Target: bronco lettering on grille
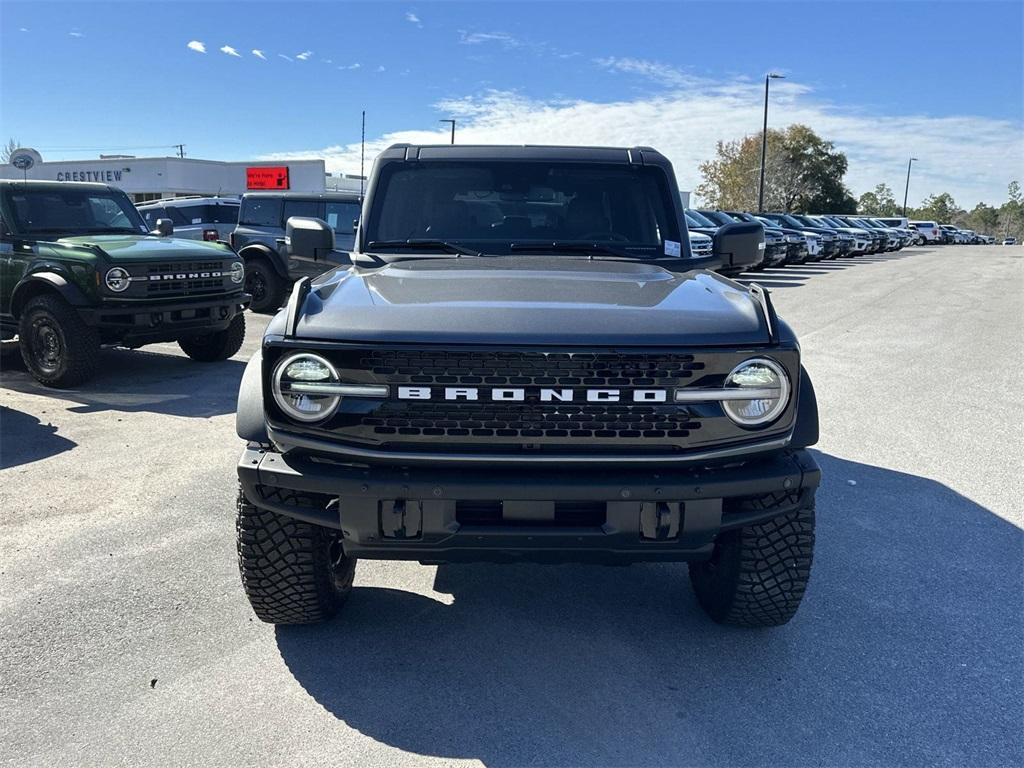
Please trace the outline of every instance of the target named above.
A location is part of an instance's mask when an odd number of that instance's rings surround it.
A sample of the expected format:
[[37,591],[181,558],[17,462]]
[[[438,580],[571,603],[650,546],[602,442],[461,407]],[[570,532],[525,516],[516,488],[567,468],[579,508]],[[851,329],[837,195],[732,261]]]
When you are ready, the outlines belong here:
[[455,401],[459,400],[472,401],[487,400],[495,402],[524,402],[529,394],[543,402],[572,402],[578,399],[598,403],[628,401],[644,403],[666,402],[668,398],[668,389],[640,389],[624,391],[616,388],[606,388],[579,390],[560,388],[494,388],[487,390],[474,387],[454,387],[438,388],[410,386],[399,386],[398,391],[398,400],[440,400]]

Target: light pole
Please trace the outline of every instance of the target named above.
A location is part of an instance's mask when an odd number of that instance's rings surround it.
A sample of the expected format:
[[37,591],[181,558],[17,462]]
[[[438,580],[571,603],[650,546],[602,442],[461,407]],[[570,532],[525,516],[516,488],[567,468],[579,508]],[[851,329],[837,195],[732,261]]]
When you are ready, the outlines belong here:
[[909,183],[911,171],[911,166],[913,162],[918,160],[917,158],[911,157],[908,162],[908,167],[906,180],[905,193],[902,216],[906,217],[909,188]]
[[446,123],[450,123],[451,127],[451,138],[450,143],[454,144],[456,119],[442,119],[438,122]]
[[768,73],[765,78],[764,120],[763,125],[759,188],[758,205],[758,213],[763,212],[764,206],[764,188],[765,174],[768,108],[769,82],[772,79],[784,79],[784,76],[774,73]]

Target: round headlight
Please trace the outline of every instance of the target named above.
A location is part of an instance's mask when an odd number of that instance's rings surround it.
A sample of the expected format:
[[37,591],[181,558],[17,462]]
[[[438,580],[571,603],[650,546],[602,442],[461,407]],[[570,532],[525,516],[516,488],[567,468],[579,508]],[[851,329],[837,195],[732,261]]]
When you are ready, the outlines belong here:
[[341,399],[340,395],[326,394],[317,391],[317,385],[339,384],[338,374],[329,361],[317,355],[309,353],[300,353],[285,358],[276,368],[273,379],[273,395],[276,403],[291,418],[305,422],[320,421],[330,416],[337,407]]
[[243,282],[244,278],[244,264],[240,261],[236,261],[231,264],[230,271],[230,277],[232,282],[239,284]]
[[124,292],[130,285],[130,274],[123,268],[119,267],[115,267],[107,271],[105,278],[105,284],[111,291],[118,292]]
[[724,400],[722,404],[727,415],[735,422],[743,426],[756,426],[766,424],[778,418],[787,406],[790,393],[790,383],[784,369],[775,361],[764,358],[756,358],[745,361],[734,369],[727,378],[725,384],[726,389],[747,390],[748,397]]

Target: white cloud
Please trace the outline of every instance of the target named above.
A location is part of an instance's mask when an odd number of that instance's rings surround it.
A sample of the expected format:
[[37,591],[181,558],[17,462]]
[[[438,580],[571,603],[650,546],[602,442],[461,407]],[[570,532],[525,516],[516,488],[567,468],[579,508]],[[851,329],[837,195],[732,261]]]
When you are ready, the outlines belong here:
[[[652,145],[671,158],[682,189],[694,190],[700,181],[699,164],[714,157],[717,140],[729,141],[760,132],[763,104],[763,85],[754,81],[702,81],[697,85],[675,87],[621,101],[535,100],[514,92],[490,91],[436,103],[438,112],[457,117],[459,143],[500,144],[573,144],[618,146]],[[884,182],[897,192],[902,191],[908,156],[918,157],[911,184],[910,204],[916,205],[928,194],[949,191],[961,206],[969,208],[981,200],[995,205],[1005,200],[1007,184],[1024,164],[1024,131],[1019,123],[975,116],[879,115],[822,101],[806,86],[787,80],[772,86],[769,125],[779,128],[795,123],[805,123],[847,155],[850,166],[845,181],[856,196]],[[358,172],[359,143],[277,154],[266,159],[323,158],[330,172]],[[372,157],[391,143],[448,143],[445,129],[399,129],[367,141],[367,157]],[[651,76],[658,80],[677,76],[657,69]]]
[[313,55],[312,51],[307,50],[296,55],[296,59],[303,61],[307,60]]
[[187,48],[195,52],[205,54],[206,52],[206,47],[204,43],[200,41],[196,40],[192,40],[187,43]]
[[380,65],[376,68],[376,72],[381,73],[385,72],[386,70],[385,66],[384,65]]
[[266,59],[265,53],[259,49],[252,49],[252,55],[260,59],[265,61]]
[[405,17],[406,21],[421,26],[421,21],[419,17],[413,12],[406,12]]
[[513,48],[518,47],[522,44],[519,40],[508,34],[503,32],[470,32],[463,30],[459,30],[459,43],[467,45],[497,44],[507,48]]
[[21,32],[28,32],[30,31],[29,28],[24,27],[20,27],[19,30]]
[[358,62],[347,65],[343,65],[336,67],[340,70],[357,70],[361,68],[361,64]]
[[76,30],[75,30],[68,33],[69,36],[75,38],[82,38],[85,36],[84,33],[82,33]]
[[219,50],[223,53],[230,56],[235,57],[241,57],[241,54],[233,47],[229,45],[223,45]]
[[278,54],[279,57],[289,62],[293,62],[292,58],[284,54]]

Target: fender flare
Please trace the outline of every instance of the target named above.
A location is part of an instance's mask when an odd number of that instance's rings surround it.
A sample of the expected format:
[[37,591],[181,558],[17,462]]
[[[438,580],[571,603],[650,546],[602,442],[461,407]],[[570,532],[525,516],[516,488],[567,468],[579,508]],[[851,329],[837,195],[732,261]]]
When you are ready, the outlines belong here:
[[268,261],[276,272],[283,278],[288,278],[287,265],[280,253],[261,243],[244,246],[238,253],[238,257],[242,258],[243,262],[253,258],[263,258]]
[[65,277],[57,272],[46,270],[28,274],[16,285],[11,297],[11,313],[15,318],[19,317],[24,306],[32,296],[45,291],[55,291],[71,305],[77,307],[90,306],[92,303],[77,285],[68,281]]
[[811,446],[817,443],[819,438],[819,423],[817,403],[814,388],[806,369],[801,364],[798,398],[798,409],[794,428],[791,440],[791,448],[803,448]]
[[262,351],[257,351],[248,361],[241,380],[238,396],[236,414],[236,432],[240,438],[249,442],[264,444],[271,444],[266,428],[264,409],[262,370]]

